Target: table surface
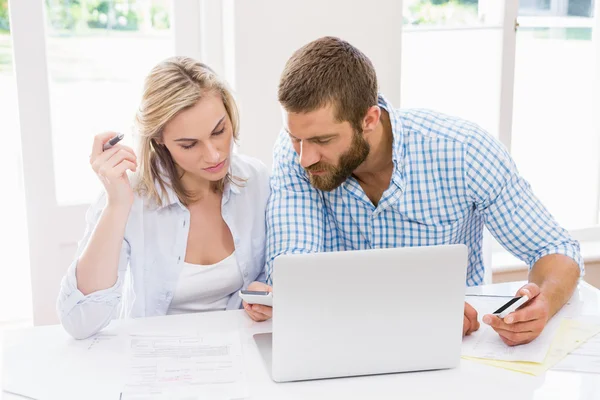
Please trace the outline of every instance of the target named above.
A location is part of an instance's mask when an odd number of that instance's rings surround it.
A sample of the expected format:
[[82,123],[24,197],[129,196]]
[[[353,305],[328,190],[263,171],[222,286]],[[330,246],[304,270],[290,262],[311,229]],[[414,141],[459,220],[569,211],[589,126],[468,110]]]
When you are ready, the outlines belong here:
[[[255,323],[241,310],[114,321],[104,332],[111,333],[122,333],[146,331],[181,332],[193,330],[206,334],[237,330],[241,337],[250,399],[329,399],[333,398],[358,399],[430,399],[454,398],[459,399],[513,400],[522,399],[600,399],[600,375],[558,371],[550,371],[537,377],[493,367],[462,359],[458,368],[447,370],[405,373],[287,383],[275,383],[271,380],[252,335],[272,331],[271,322]],[[101,362],[114,364],[114,368],[104,369],[99,375],[103,383],[102,388],[91,391],[84,380],[75,385],[69,379],[69,369],[65,370],[57,382],[54,373],[52,384],[56,387],[70,389],[59,397],[49,390],[46,399],[65,398],[109,399],[122,383],[123,361],[119,354],[105,354]],[[7,346],[26,346],[44,354],[60,356],[61,346],[72,345],[74,341],[63,330],[60,325],[31,328],[5,333],[4,356]],[[582,281],[570,302],[577,305],[579,314],[600,316],[600,290]],[[514,282],[469,288],[466,295],[491,296],[512,296],[524,282]],[[83,373],[88,372],[90,383],[99,378],[93,376],[98,364],[90,365],[90,360],[72,357],[72,367]],[[12,400],[25,398],[4,391],[1,399]],[[31,384],[44,385],[38,380]],[[10,366],[5,365],[3,373]],[[43,368],[53,368],[49,364]]]

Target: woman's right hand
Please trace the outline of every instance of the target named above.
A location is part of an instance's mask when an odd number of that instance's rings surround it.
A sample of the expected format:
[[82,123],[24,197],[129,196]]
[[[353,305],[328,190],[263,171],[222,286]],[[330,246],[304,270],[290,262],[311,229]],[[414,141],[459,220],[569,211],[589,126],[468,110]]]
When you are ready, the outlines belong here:
[[134,199],[134,194],[128,177],[126,171],[129,170],[135,172],[137,168],[137,158],[133,150],[129,147],[118,144],[110,149],[103,151],[103,145],[116,135],[118,134],[114,132],[106,132],[95,136],[93,144],[92,152],[90,156],[90,164],[104,186],[107,196],[107,205],[112,206],[131,207]]

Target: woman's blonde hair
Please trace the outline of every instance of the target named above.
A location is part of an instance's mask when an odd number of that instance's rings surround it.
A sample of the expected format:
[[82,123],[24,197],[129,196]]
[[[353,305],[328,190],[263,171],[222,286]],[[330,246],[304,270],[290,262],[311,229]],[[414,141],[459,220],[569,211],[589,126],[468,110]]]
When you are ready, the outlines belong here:
[[[181,176],[168,149],[161,144],[164,127],[179,113],[195,105],[201,99],[211,94],[219,94],[232,124],[234,142],[238,139],[239,123],[238,109],[234,99],[227,86],[209,66],[187,57],[173,57],[165,60],[154,67],[146,78],[141,103],[135,119],[136,130],[140,137],[139,150],[138,180],[135,189],[138,194],[146,196],[155,201],[158,206],[163,206],[162,198],[167,196],[166,187],[170,187],[185,206],[196,200],[195,194],[185,189],[181,182]],[[233,181],[228,171],[225,178],[213,185],[213,189],[222,191],[226,181]]]

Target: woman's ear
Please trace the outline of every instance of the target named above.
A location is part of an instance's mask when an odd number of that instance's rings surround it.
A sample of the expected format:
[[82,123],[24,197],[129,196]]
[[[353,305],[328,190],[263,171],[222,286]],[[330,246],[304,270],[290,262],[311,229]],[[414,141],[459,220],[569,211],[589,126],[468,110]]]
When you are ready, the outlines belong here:
[[150,147],[155,151],[160,151],[167,148],[162,144],[158,143],[157,139],[151,139],[150,142]]
[[155,147],[162,146],[160,147],[165,147],[164,141],[162,137],[160,137],[152,139],[152,142]]

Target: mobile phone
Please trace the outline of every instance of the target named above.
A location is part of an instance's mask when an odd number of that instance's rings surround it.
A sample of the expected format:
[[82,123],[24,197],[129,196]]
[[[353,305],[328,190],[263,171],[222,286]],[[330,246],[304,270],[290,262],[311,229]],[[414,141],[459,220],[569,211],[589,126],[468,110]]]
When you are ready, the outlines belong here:
[[123,139],[124,135],[123,133],[119,134],[118,134],[112,138],[107,142],[103,145],[103,151],[105,151],[111,148],[115,145],[121,140]]
[[513,298],[492,313],[494,315],[496,315],[502,319],[519,308],[522,305],[526,303],[530,299],[526,296],[519,296]]
[[239,297],[241,298],[249,304],[258,304],[267,306],[272,307],[273,305],[273,292],[261,291],[239,290]]

